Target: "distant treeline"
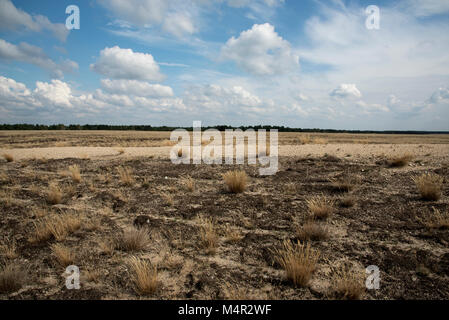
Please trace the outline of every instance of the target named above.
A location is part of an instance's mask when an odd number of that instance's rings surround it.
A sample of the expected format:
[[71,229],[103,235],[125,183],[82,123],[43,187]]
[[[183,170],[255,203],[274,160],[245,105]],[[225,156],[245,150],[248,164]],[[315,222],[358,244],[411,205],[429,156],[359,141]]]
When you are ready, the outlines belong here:
[[[51,125],[29,124],[0,124],[0,130],[67,130],[71,131],[82,130],[100,130],[123,131],[172,131],[176,129],[185,129],[191,131],[193,127],[176,127],[162,126],[140,125],[75,125],[73,124],[69,125],[59,124]],[[293,128],[282,126],[270,126],[264,125],[235,127],[226,125],[217,125],[219,126],[206,127],[202,127],[202,131],[213,128],[222,131],[229,129],[240,129],[244,131],[251,128],[255,130],[262,129],[270,130],[271,129],[276,129],[280,132],[294,132],[317,133],[362,133],[403,134],[449,134],[449,131],[395,131],[391,130],[385,131],[361,130],[345,130],[308,128]]]

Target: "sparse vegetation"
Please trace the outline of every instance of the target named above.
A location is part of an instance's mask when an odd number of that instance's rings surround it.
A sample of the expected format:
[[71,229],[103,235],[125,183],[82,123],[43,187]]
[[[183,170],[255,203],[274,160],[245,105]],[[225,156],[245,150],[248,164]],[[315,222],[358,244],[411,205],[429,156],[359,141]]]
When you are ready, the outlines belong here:
[[304,241],[310,240],[313,241],[320,241],[328,238],[329,234],[327,227],[324,226],[316,221],[310,220],[305,223],[301,226],[297,228],[297,236],[299,240]]
[[52,254],[54,255],[58,262],[62,267],[68,267],[66,266],[72,265],[75,259],[75,255],[71,250],[71,249],[61,244],[53,244],[51,247]]
[[136,286],[136,291],[140,294],[153,294],[157,290],[158,286],[158,275],[157,266],[153,265],[147,260],[145,260],[134,256],[130,258],[129,263],[131,269],[133,273],[133,279]]
[[334,211],[334,201],[330,199],[323,195],[319,195],[321,196],[313,196],[307,199],[306,202],[307,205],[310,213],[311,213],[313,218],[320,219],[327,219]]
[[73,181],[77,183],[80,183],[82,179],[81,177],[80,170],[79,166],[75,164],[76,165],[72,165],[68,167],[70,168],[68,169],[71,175]]
[[26,274],[23,269],[15,265],[9,264],[0,269],[0,293],[10,293],[19,290],[22,286],[25,280]]
[[247,177],[246,172],[242,171],[229,171],[223,175],[223,178],[227,186],[229,191],[233,193],[239,193],[243,192],[246,188],[247,182]]
[[200,228],[200,235],[201,247],[205,249],[207,254],[214,255],[216,251],[218,244],[218,237],[216,229],[217,229],[213,221],[209,218],[199,217],[198,220],[198,224]]
[[164,203],[168,206],[174,206],[174,201],[173,196],[169,193],[167,193],[165,192],[161,194],[161,196],[164,201]]
[[412,154],[408,153],[405,154],[393,157],[388,161],[389,166],[391,167],[398,168],[404,167],[408,165],[410,161],[412,161],[414,157]]
[[275,259],[286,272],[286,277],[296,286],[307,286],[315,270],[320,254],[319,250],[312,249],[310,243],[305,244],[299,242],[295,244],[288,240],[283,241],[283,248],[275,250]]
[[135,181],[132,170],[129,168],[121,167],[121,166],[117,168],[117,169],[119,176],[120,181],[124,184],[129,186],[134,184],[135,182]]
[[349,270],[348,268],[344,268],[336,273],[335,280],[335,292],[338,298],[342,299],[355,300],[359,300],[362,296],[365,291],[363,280],[363,274],[354,270]]
[[125,230],[122,235],[118,238],[116,244],[116,248],[125,251],[139,251],[144,249],[148,246],[150,242],[150,238],[148,232],[143,228],[136,228],[132,227]]
[[13,155],[9,154],[5,154],[7,153],[3,154],[3,158],[8,162],[13,162],[14,160],[14,159]]
[[181,182],[185,189],[186,190],[190,192],[191,192],[195,191],[195,181],[194,179],[190,177],[186,177],[181,180]]
[[57,241],[63,241],[71,233],[79,229],[81,225],[81,221],[79,217],[75,215],[67,214],[57,215],[48,216],[39,221],[34,223],[35,229],[34,235],[30,240],[33,242],[40,242],[49,240],[53,238]]
[[48,203],[53,205],[60,204],[62,200],[63,194],[59,186],[55,183],[51,183],[49,186],[49,189],[47,195],[47,201]]
[[348,192],[352,191],[355,187],[357,183],[357,179],[354,177],[349,175],[345,175],[345,176],[335,179],[331,179],[331,181],[333,188],[339,191],[344,192]]
[[440,199],[442,190],[443,179],[441,176],[431,173],[426,173],[414,178],[413,179],[417,188],[423,200],[436,201]]
[[449,211],[443,212],[436,208],[431,208],[433,209],[433,213],[428,215],[428,216],[423,219],[421,219],[425,226],[429,228],[440,229],[449,229]]

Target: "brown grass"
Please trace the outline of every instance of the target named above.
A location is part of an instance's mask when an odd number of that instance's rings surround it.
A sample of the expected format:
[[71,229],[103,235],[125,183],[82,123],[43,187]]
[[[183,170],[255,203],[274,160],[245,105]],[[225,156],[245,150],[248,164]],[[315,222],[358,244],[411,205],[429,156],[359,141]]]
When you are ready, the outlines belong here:
[[81,177],[80,170],[79,166],[75,164],[76,165],[70,165],[68,169],[71,175],[73,181],[77,183],[81,182],[82,178]]
[[288,280],[292,281],[295,286],[307,286],[315,270],[320,254],[320,252],[311,248],[310,243],[306,244],[299,243],[295,244],[288,240],[284,240],[282,249],[275,250],[275,259],[282,267],[286,272],[286,276]]
[[140,294],[153,294],[157,290],[158,286],[158,275],[157,266],[153,265],[147,260],[145,260],[134,256],[130,258],[129,263],[131,269],[133,273],[133,279],[136,286],[136,291]]
[[17,248],[16,243],[15,241],[11,241],[7,239],[3,242],[5,243],[0,246],[0,251],[4,257],[5,257],[8,259],[16,259],[19,255],[17,252]]
[[150,242],[150,238],[148,233],[145,229],[141,228],[136,228],[132,227],[125,230],[123,234],[117,239],[116,248],[126,251],[139,251],[144,250],[148,246]]
[[14,159],[13,155],[9,154],[5,154],[7,153],[3,154],[3,158],[8,162],[13,162],[14,160]]
[[57,241],[63,241],[71,233],[79,229],[81,225],[81,221],[79,217],[75,215],[65,214],[61,215],[57,215],[49,216],[34,224],[35,228],[34,236],[30,240],[33,242],[40,242],[49,240],[53,238]]
[[337,179],[331,179],[332,186],[337,190],[343,192],[349,192],[353,190],[358,182],[356,178],[348,175]]
[[169,193],[162,193],[161,196],[167,206],[174,206],[174,201],[173,196]]
[[299,227],[297,227],[297,236],[299,240],[304,241],[309,240],[314,241],[318,241],[323,240],[328,238],[329,234],[327,227],[324,226],[312,220],[311,221],[307,221],[303,226]]
[[436,229],[441,229],[445,230],[449,229],[449,212],[442,212],[438,209],[437,208],[433,208],[433,213],[428,216],[424,219],[422,221],[426,227]]
[[338,298],[342,299],[355,300],[359,300],[365,292],[365,288],[363,284],[363,278],[362,274],[357,272],[358,271],[350,270],[348,268],[344,268],[336,273],[335,282],[335,292]]
[[51,247],[52,254],[55,256],[58,262],[61,266],[66,267],[73,264],[73,263],[75,259],[75,255],[71,250],[71,249],[61,244],[53,244]]
[[120,181],[124,184],[130,186],[128,185],[132,185],[136,182],[135,181],[133,174],[132,169],[129,168],[119,167],[117,169],[119,176]]
[[436,174],[430,173],[425,173],[418,177],[413,178],[417,188],[423,200],[433,201],[437,201],[441,198],[443,179],[442,177]]
[[340,199],[340,205],[345,208],[349,208],[354,206],[356,202],[355,196],[349,195],[341,198]]
[[205,249],[207,254],[214,255],[216,251],[218,244],[219,239],[216,231],[217,229],[214,223],[211,219],[207,218],[199,217],[198,222],[200,229],[200,235],[201,247]]
[[190,192],[194,192],[195,190],[195,180],[193,178],[189,177],[186,177],[181,180],[181,183],[185,189],[186,190]]
[[60,204],[62,201],[63,194],[62,191],[59,186],[55,183],[51,183],[49,186],[49,189],[47,195],[47,201],[48,203],[53,205]]
[[20,267],[10,264],[9,264],[0,269],[0,293],[10,293],[19,290],[22,286],[25,280],[26,274]]
[[392,158],[388,161],[388,165],[391,167],[395,167],[397,168],[404,167],[408,165],[410,161],[412,161],[414,157],[412,154],[408,153],[402,155],[396,156]]
[[233,243],[236,243],[243,239],[243,235],[242,234],[239,230],[228,225],[227,224],[224,230],[225,237],[225,241]]
[[334,201],[330,199],[323,195],[319,196],[313,196],[306,200],[306,203],[310,212],[314,218],[319,219],[327,219],[334,211]]
[[247,175],[245,171],[239,171],[235,170],[237,171],[230,171],[226,172],[223,176],[223,178],[227,186],[229,191],[233,193],[239,193],[243,192],[246,188],[247,184]]

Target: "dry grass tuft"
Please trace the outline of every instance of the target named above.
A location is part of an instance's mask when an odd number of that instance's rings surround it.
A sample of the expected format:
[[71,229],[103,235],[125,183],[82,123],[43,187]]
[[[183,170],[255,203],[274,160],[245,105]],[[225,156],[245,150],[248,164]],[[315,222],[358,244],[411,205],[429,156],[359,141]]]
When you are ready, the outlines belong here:
[[198,219],[198,223],[200,227],[200,237],[201,245],[206,251],[206,253],[211,255],[215,254],[218,244],[218,239],[219,241],[218,235],[216,231],[217,229],[213,221],[209,218],[199,217]]
[[47,201],[48,203],[53,205],[60,204],[62,201],[63,194],[61,190],[57,184],[56,183],[52,183],[49,185],[49,189],[47,195]]
[[167,206],[174,206],[174,201],[173,196],[169,193],[162,193],[161,196]]
[[306,286],[309,282],[315,270],[320,254],[320,252],[311,248],[310,243],[304,244],[299,243],[295,244],[288,240],[284,240],[282,249],[278,249],[274,251],[276,260],[286,272],[286,276],[288,280],[292,281],[295,286]]
[[53,244],[51,247],[52,254],[55,256],[58,262],[61,266],[66,267],[73,264],[73,263],[75,259],[75,255],[71,250],[71,249],[61,244]]
[[353,190],[358,182],[356,178],[351,176],[345,176],[338,179],[331,179],[332,186],[337,190],[343,192],[349,192]]
[[354,206],[356,202],[356,200],[354,196],[350,195],[343,197],[340,200],[340,205],[345,208],[349,208]]
[[63,241],[69,234],[74,232],[79,229],[81,225],[81,221],[79,217],[74,215],[64,214],[60,215],[49,216],[34,224],[35,230],[33,237],[31,238],[31,242],[40,242],[49,240],[53,238],[57,241]]
[[186,177],[181,180],[181,183],[187,191],[191,192],[195,191],[195,181],[194,179],[190,177]]
[[419,192],[421,195],[422,199],[430,201],[436,201],[441,198],[443,179],[442,177],[436,174],[430,173],[425,173],[420,176],[413,179],[417,187]]
[[449,229],[449,212],[442,212],[436,208],[433,208],[433,214],[432,214],[428,216],[423,220],[422,221],[426,227],[436,229],[441,229],[445,230]]
[[81,177],[80,170],[79,166],[75,164],[76,165],[70,165],[68,169],[71,175],[73,181],[77,183],[81,182],[82,178]]
[[130,258],[129,263],[131,269],[134,275],[133,279],[136,286],[136,291],[140,294],[152,294],[157,290],[158,286],[158,275],[157,266],[151,264],[149,261],[148,261],[134,256]]
[[337,272],[336,276],[335,291],[336,295],[341,299],[355,300],[359,300],[363,295],[365,291],[363,280],[363,274],[347,268],[345,268]]
[[396,156],[392,158],[388,161],[388,165],[391,167],[395,167],[397,168],[404,167],[408,165],[410,161],[412,161],[414,157],[412,154],[408,153],[398,156]]
[[311,221],[307,221],[303,226],[299,227],[297,227],[297,236],[299,240],[304,241],[310,240],[313,241],[318,241],[326,239],[329,237],[329,233],[327,227],[324,226],[312,220]]
[[235,170],[237,171],[230,171],[226,172],[223,176],[223,178],[227,186],[229,191],[233,193],[239,193],[243,192],[246,188],[247,184],[247,175],[245,171],[239,171]]
[[16,242],[15,241],[11,241],[7,239],[3,242],[5,243],[0,246],[0,251],[2,255],[8,259],[16,259],[19,255],[17,252]]
[[228,225],[227,224],[224,230],[225,237],[225,241],[233,243],[236,243],[243,239],[244,236],[242,234],[239,230]]
[[132,169],[129,168],[119,167],[117,169],[119,176],[121,182],[126,185],[133,185],[135,181],[133,174]]
[[306,200],[306,203],[310,212],[313,216],[314,218],[319,219],[327,219],[334,211],[334,201],[330,199],[323,195],[319,196],[313,196]]
[[116,244],[116,248],[125,251],[139,251],[144,250],[148,246],[150,242],[150,238],[148,233],[145,229],[141,228],[136,228],[132,227],[125,230],[123,234],[117,239]]
[[310,135],[306,134],[308,135],[302,135],[298,138],[298,142],[303,145],[305,144],[309,144],[312,140],[310,136]]
[[0,293],[9,293],[14,292],[20,289],[24,282],[26,275],[24,271],[19,267],[10,264],[3,267],[0,271]]
[[3,158],[8,162],[13,162],[14,160],[14,159],[13,155],[9,154],[5,154],[7,153],[3,154]]

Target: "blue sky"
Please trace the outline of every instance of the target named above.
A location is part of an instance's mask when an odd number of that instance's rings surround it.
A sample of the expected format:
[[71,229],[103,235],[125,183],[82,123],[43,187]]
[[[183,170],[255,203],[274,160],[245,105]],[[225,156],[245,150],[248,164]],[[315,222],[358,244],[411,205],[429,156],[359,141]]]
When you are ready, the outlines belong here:
[[[269,124],[308,128],[395,130],[449,130],[449,1],[437,0],[362,1],[268,0],[110,0],[60,1],[0,0],[0,123],[75,123],[138,124],[187,126],[197,119],[208,125],[228,124],[241,125]],[[80,30],[66,29],[66,8],[70,5],[78,5],[80,12]],[[368,29],[366,9],[370,4],[380,8],[380,29]]]

